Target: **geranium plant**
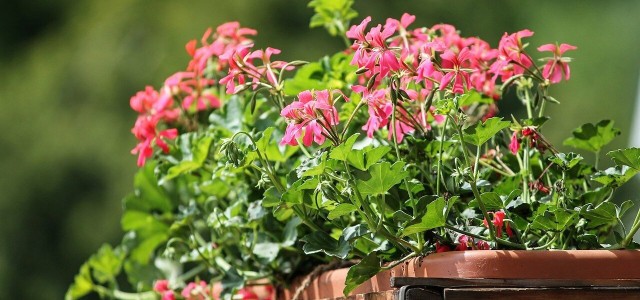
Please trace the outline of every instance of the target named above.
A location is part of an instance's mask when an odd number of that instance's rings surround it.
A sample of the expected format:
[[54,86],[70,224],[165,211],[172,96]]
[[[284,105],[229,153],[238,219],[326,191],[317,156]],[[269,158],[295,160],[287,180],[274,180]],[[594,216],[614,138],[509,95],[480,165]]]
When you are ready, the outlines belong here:
[[[634,203],[613,204],[612,193],[640,171],[640,149],[632,148],[607,152],[616,166],[601,171],[598,167],[602,149],[620,132],[610,120],[580,126],[564,144],[593,154],[594,166],[577,153],[561,153],[544,137],[545,107],[558,102],[550,93],[554,85],[570,79],[570,53],[577,47],[564,43],[529,46],[526,40],[535,33],[527,29],[503,35],[496,49],[478,37],[463,37],[452,25],[413,26],[415,17],[409,14],[371,27],[369,17],[350,27],[348,21],[356,16],[349,1],[315,1],[310,2],[317,12],[311,22],[348,41],[348,49],[313,62],[277,60],[280,49],[257,49],[250,38],[257,32],[233,22],[206,31],[200,40],[189,41],[185,47],[190,58],[185,70],[172,74],[159,89],[149,86],[131,98],[130,105],[139,115],[132,132],[139,141],[132,153],[137,155],[140,169],[135,178],[135,192],[125,198],[122,226],[126,233],[120,246],[104,246],[82,266],[66,297],[72,300],[94,291],[104,297],[127,299],[211,299],[221,296],[248,299],[273,298],[274,287],[286,287],[294,277],[309,273],[316,265],[350,263],[345,294],[376,273],[409,258],[436,252],[490,249],[617,249],[638,247],[631,239],[640,226],[639,217],[626,229],[620,218]],[[498,116],[501,95],[512,90],[527,112],[525,117]]]

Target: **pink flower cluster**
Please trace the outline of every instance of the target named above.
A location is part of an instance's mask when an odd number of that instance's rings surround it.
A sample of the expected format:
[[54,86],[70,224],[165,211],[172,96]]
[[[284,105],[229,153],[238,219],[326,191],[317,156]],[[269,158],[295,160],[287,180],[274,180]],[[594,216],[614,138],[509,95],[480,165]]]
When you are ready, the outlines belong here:
[[147,158],[153,156],[153,146],[156,145],[166,153],[170,150],[164,139],[173,139],[177,136],[178,132],[176,128],[160,129],[159,125],[163,123],[176,121],[180,113],[178,109],[174,107],[174,102],[171,96],[166,93],[157,91],[148,85],[144,91],[140,91],[130,99],[130,106],[139,114],[134,126],[132,132],[139,142],[131,152],[138,155],[138,166],[144,165]]
[[[169,281],[164,279],[155,282],[153,290],[160,294],[162,300],[174,300],[178,299],[191,300],[207,300],[220,299],[221,286],[219,284],[209,285],[203,280],[188,283],[179,294],[169,287]],[[237,292],[232,299],[251,300],[269,300],[274,299],[275,291],[271,285],[261,285],[263,286],[245,287],[237,291]]]
[[[170,150],[165,140],[177,138],[178,132],[177,125],[184,118],[203,110],[219,108],[222,104],[218,94],[216,84],[222,84],[226,85],[228,93],[235,93],[235,81],[241,84],[245,82],[245,76],[251,77],[254,83],[254,89],[261,80],[276,85],[275,73],[271,69],[284,66],[284,62],[270,62],[270,55],[280,53],[277,49],[268,48],[264,51],[260,50],[251,52],[252,40],[247,37],[256,34],[255,29],[241,28],[238,22],[231,22],[220,25],[214,32],[210,27],[200,39],[200,47],[197,40],[190,40],[185,47],[187,52],[191,58],[186,69],[175,73],[165,80],[163,87],[158,92],[149,86],[131,98],[130,103],[132,109],[139,113],[132,132],[139,142],[131,152],[138,155],[138,166],[143,166],[148,158],[153,156],[155,145],[166,153]],[[228,68],[228,75],[216,81],[216,74]],[[252,65],[255,59],[263,60],[263,64],[259,67]]]
[[[367,17],[359,25],[353,25],[346,33],[347,37],[355,41],[351,47],[354,52],[352,64],[358,66],[362,72],[361,83],[371,78],[375,79],[368,87],[354,86],[353,91],[360,94],[369,106],[369,120],[363,129],[371,137],[376,130],[386,127],[391,131],[391,125],[395,125],[399,142],[405,133],[412,132],[419,125],[428,130],[428,124],[415,120],[423,120],[429,109],[414,111],[401,109],[396,111],[398,124],[390,124],[389,119],[392,113],[390,94],[392,88],[405,91],[413,90],[422,95],[437,91],[443,91],[453,94],[462,94],[472,89],[496,100],[500,98],[496,87],[499,79],[503,82],[516,75],[532,75],[537,71],[532,59],[524,50],[526,45],[521,39],[534,35],[532,31],[524,30],[511,34],[505,33],[497,48],[493,48],[485,41],[476,37],[461,37],[453,25],[441,24],[428,28],[408,29],[416,17],[405,13],[400,20],[388,19],[384,25],[380,24],[366,31],[371,18]],[[562,77],[569,80],[569,58],[562,57],[565,51],[577,49],[567,43],[557,46],[549,44],[538,47],[539,51],[553,51],[553,58],[549,58],[540,75],[551,83],[558,83]],[[400,77],[400,87],[382,84],[384,78],[395,77]],[[494,116],[497,107],[490,103],[486,113]],[[398,107],[402,108],[407,104],[400,100]]]
[[304,91],[298,94],[298,99],[282,109],[281,114],[288,122],[285,133],[280,143],[282,145],[290,145],[294,146],[298,145],[297,139],[303,136],[302,142],[306,146],[310,146],[314,141],[318,144],[324,144],[326,137],[333,138],[336,136],[335,127],[338,123],[338,113],[333,102],[332,93],[326,89],[319,91]]

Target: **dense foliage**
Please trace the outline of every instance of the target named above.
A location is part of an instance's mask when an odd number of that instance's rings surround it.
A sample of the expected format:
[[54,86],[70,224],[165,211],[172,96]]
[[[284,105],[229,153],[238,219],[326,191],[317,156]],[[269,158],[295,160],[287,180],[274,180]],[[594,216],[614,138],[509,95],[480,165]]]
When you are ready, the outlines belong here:
[[[549,93],[549,88],[570,78],[568,51],[577,49],[569,44],[546,44],[537,48],[540,64],[531,56],[526,39],[534,34],[528,29],[504,35],[496,49],[478,37],[463,37],[453,26],[444,24],[412,29],[415,17],[408,14],[368,29],[371,17],[347,29],[349,20],[357,15],[350,8],[351,1],[312,1],[316,13],[311,25],[326,27],[332,35],[345,36],[349,49],[314,62],[274,60],[280,49],[254,49],[251,37],[258,32],[233,22],[206,31],[200,41],[190,41],[185,48],[192,58],[185,70],[170,76],[159,90],[149,87],[132,97],[130,105],[139,115],[132,132],[139,142],[132,152],[137,155],[140,169],[135,178],[135,192],[124,199],[123,229],[127,231],[119,247],[104,246],[83,265],[66,297],[73,299],[91,292],[114,298],[154,297],[197,299],[237,293],[246,297],[259,297],[246,286],[270,284],[281,287],[319,264],[339,260],[353,260],[345,294],[376,273],[406,259],[434,252],[492,249],[606,249],[636,248],[631,238],[640,227],[639,217],[628,230],[622,226],[621,217],[632,205],[631,200],[619,205],[610,202],[613,191],[640,172],[640,149],[630,148],[607,153],[617,166],[599,171],[600,150],[621,132],[608,120],[580,126],[564,144],[594,153],[596,164],[591,166],[577,153],[561,153],[544,137],[545,107],[558,102]],[[527,118],[506,120],[497,116],[501,93],[512,88],[527,111]],[[120,292],[123,274],[137,293]]]

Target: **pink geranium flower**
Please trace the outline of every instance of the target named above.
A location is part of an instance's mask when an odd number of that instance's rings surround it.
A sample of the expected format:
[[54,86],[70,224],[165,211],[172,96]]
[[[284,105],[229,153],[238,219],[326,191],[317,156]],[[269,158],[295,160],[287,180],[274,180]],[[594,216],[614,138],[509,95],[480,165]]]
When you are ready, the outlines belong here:
[[297,139],[304,134],[303,140],[303,144],[308,147],[315,141],[318,144],[323,144],[326,137],[330,135],[329,131],[338,123],[338,114],[336,109],[333,104],[329,91],[325,90],[313,92],[308,90],[299,93],[298,100],[285,107],[281,112],[281,116],[285,117],[288,123],[285,133],[280,143],[282,145],[298,145]]
[[521,65],[525,67],[530,67],[533,63],[529,57],[524,53],[524,45],[522,42],[522,38],[531,36],[535,33],[527,29],[525,29],[512,34],[505,33],[501,39],[499,43],[498,49],[500,54],[504,59],[516,62]]
[[146,115],[140,115],[132,129],[132,132],[136,138],[140,141],[131,152],[133,154],[138,154],[138,159],[137,163],[140,167],[144,165],[147,159],[153,155],[153,146],[154,144],[161,148],[165,153],[169,153],[169,148],[164,139],[174,139],[177,137],[178,133],[177,129],[173,128],[162,130],[158,130],[157,126],[160,119],[156,116]]
[[400,68],[400,64],[395,53],[389,46],[386,41],[389,38],[395,33],[400,23],[398,22],[388,21],[384,26],[378,25],[365,34],[364,31],[371,18],[367,17],[358,25],[352,26],[346,33],[347,37],[356,40],[351,48],[355,51],[352,64],[369,69],[375,73],[380,73],[380,77],[386,76],[389,72]]
[[570,80],[570,69],[567,62],[570,62],[570,58],[563,57],[564,52],[577,49],[577,47],[567,44],[562,44],[559,46],[556,44],[546,44],[538,47],[537,51],[549,51],[553,53],[553,57],[548,60],[543,69],[542,75],[545,79],[549,79],[551,83],[557,83],[561,81],[563,76],[565,80]]
[[512,34],[505,33],[501,39],[498,48],[499,53],[498,58],[490,67],[490,71],[494,74],[494,78],[498,76],[504,81],[513,76],[523,74],[525,69],[533,65],[533,63],[529,57],[524,51],[525,46],[522,42],[522,38],[531,36],[534,34],[532,31],[525,29]]
[[517,154],[520,148],[520,144],[519,142],[518,135],[519,131],[515,131],[512,135],[510,141],[509,148],[511,153],[515,155]]
[[195,103],[195,109],[198,111],[204,110],[208,108],[219,108],[221,105],[219,98],[207,89],[216,82],[213,80],[198,76],[195,72],[177,72],[165,80],[165,88],[174,95],[179,95],[182,99],[182,106],[185,110],[192,109],[193,104]]
[[463,64],[469,61],[470,55],[468,48],[464,48],[457,54],[450,50],[446,50],[441,56],[443,69],[447,71],[440,81],[440,90],[443,90],[452,83],[452,91],[456,94],[462,94],[469,85],[470,81],[469,73],[463,69]]
[[[502,237],[502,232],[504,226],[505,228],[508,236],[511,237],[513,236],[513,233],[508,222],[505,224],[504,220],[507,214],[503,211],[497,211],[495,212],[490,212],[489,214],[493,215],[493,219],[492,222],[496,230],[496,236],[498,237]],[[486,219],[484,219],[483,222],[484,226],[488,228],[489,227],[488,223]]]

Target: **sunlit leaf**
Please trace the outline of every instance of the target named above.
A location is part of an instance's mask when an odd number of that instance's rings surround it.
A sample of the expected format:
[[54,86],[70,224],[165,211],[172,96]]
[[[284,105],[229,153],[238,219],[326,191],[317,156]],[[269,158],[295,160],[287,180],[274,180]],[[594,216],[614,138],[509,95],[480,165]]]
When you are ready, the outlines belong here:
[[618,128],[614,128],[614,122],[609,120],[603,120],[596,124],[587,123],[578,128],[573,131],[573,136],[564,141],[564,145],[593,152],[597,152],[613,140],[617,136],[622,132]]

